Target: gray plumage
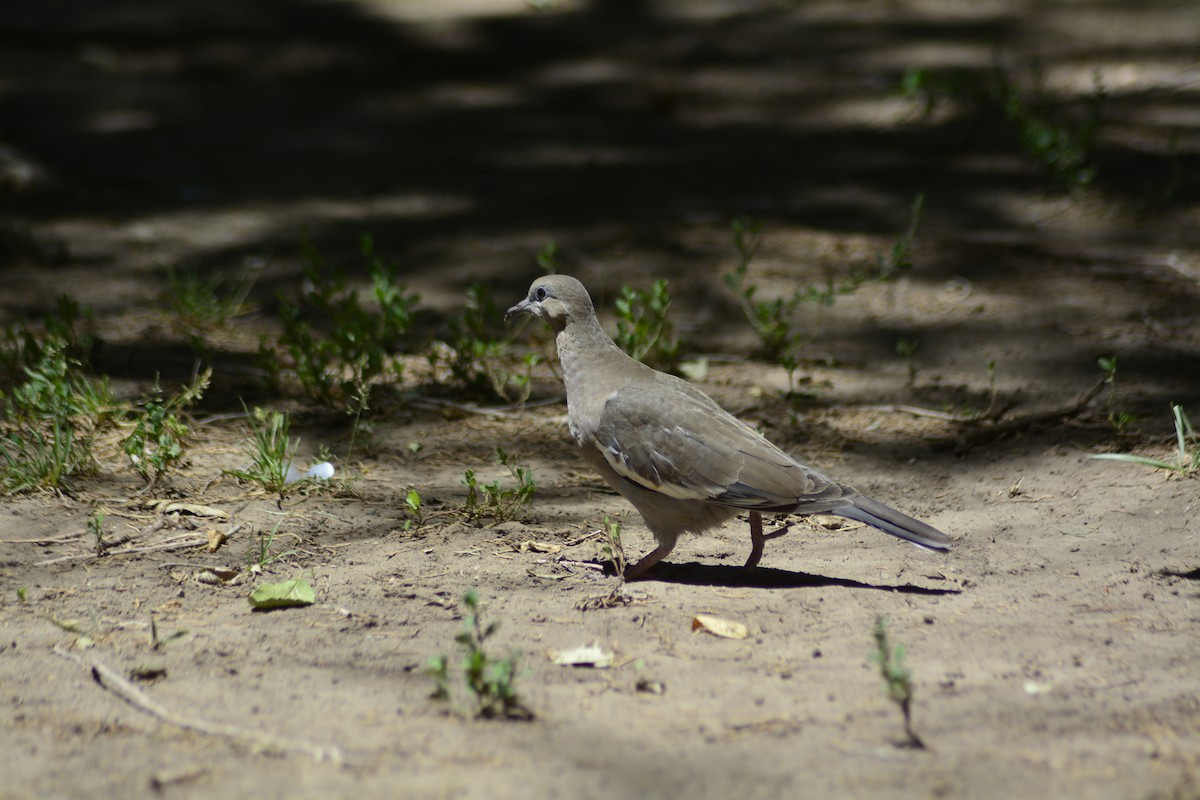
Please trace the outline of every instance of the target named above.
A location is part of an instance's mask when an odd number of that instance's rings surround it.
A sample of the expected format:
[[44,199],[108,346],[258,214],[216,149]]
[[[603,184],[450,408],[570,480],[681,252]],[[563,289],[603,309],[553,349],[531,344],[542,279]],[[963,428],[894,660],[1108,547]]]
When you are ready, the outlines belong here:
[[763,534],[761,513],[829,513],[859,521],[927,548],[946,549],[952,540],[936,529],[868,497],[795,460],[727,412],[705,394],[681,378],[656,371],[624,354],[601,328],[586,288],[577,280],[562,274],[536,279],[524,300],[508,310],[506,318],[528,313],[546,322],[554,331],[566,390],[570,431],[584,458],[604,480],[638,509],[659,546],[626,572],[627,579],[639,577],[670,553],[682,533],[703,531],[724,523],[741,511],[750,511],[752,551],[746,567],[757,565],[764,542],[788,529]]

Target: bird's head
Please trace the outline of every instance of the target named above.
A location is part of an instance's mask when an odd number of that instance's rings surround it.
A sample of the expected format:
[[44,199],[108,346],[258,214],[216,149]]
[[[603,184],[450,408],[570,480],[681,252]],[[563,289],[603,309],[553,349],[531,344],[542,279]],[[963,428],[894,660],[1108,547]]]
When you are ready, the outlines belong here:
[[525,299],[507,310],[505,317],[507,321],[520,314],[530,314],[544,321],[555,331],[562,331],[571,321],[583,321],[594,316],[595,312],[590,297],[582,283],[572,277],[564,275],[549,275],[538,279],[533,282]]

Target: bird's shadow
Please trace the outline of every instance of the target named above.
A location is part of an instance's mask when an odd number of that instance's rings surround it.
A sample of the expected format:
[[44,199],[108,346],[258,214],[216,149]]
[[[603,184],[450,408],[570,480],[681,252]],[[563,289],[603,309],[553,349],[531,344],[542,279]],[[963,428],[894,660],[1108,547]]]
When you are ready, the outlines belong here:
[[765,567],[750,569],[728,565],[715,565],[690,562],[685,564],[660,563],[652,569],[644,580],[685,585],[739,587],[772,589],[787,588],[842,587],[856,589],[867,589],[919,595],[935,596],[961,594],[962,589],[945,589],[916,586],[909,584],[897,585],[875,584],[840,578],[824,576]]

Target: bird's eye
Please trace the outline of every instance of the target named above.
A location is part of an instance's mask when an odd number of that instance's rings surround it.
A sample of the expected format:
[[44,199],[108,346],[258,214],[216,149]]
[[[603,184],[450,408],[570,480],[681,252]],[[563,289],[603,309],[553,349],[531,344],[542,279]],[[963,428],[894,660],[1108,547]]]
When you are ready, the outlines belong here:
[[545,300],[548,294],[546,289],[544,287],[540,287],[535,290],[534,295],[535,300],[540,301]]

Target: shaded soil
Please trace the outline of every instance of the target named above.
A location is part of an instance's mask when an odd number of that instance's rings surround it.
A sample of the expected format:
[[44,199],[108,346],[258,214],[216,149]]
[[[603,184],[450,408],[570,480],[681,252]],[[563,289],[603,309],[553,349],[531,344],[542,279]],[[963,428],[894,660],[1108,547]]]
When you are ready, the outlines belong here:
[[[669,796],[1196,797],[1200,738],[1200,483],[1160,471],[1088,457],[1106,451],[1172,457],[1171,401],[1200,414],[1200,249],[1196,187],[1198,10],[1191,4],[964,2],[825,3],[561,2],[543,11],[508,1],[121,3],[11,4],[0,13],[0,319],[36,319],[64,291],[92,310],[100,343],[92,361],[125,399],[189,378],[198,356],[163,306],[168,268],[234,276],[265,260],[246,315],[203,339],[215,383],[196,414],[187,464],[149,497],[112,442],[101,443],[101,472],[61,493],[4,498],[0,512],[0,797],[169,796],[558,797]],[[758,571],[739,569],[750,547],[744,520],[684,541],[653,578],[625,586],[603,571],[598,532],[605,515],[620,522],[631,561],[652,546],[642,522],[571,450],[553,368],[539,368],[531,407],[478,414],[419,380],[380,398],[352,452],[350,419],[268,390],[254,356],[261,336],[279,331],[277,293],[295,297],[301,281],[300,230],[359,281],[358,236],[365,231],[421,299],[422,334],[444,332],[471,280],[484,281],[502,306],[523,297],[546,241],[558,242],[561,268],[588,284],[608,323],[620,287],[670,279],[673,318],[687,357],[709,359],[703,388],[790,452],[958,537],[949,554],[925,553],[872,531],[815,518],[770,544]],[[951,69],[982,82],[997,56],[1019,77],[1038,59],[1048,88],[1077,117],[1098,70],[1106,88],[1095,186],[1078,194],[1057,189],[996,108],[904,98],[894,90],[906,68]],[[766,297],[872,266],[892,246],[918,191],[928,196],[910,267],[889,283],[869,282],[824,309],[802,305],[801,393],[785,400],[785,370],[752,356],[756,340],[721,277],[736,264],[730,220],[753,217],[764,232],[750,273]],[[535,720],[503,723],[447,713],[423,668],[432,655],[453,653],[470,587],[501,626],[488,649],[522,654],[517,685]],[[221,474],[247,464],[242,402],[292,410],[305,464],[324,446],[338,456],[338,486],[279,502]],[[963,447],[959,425],[896,408],[984,409],[994,395],[1017,415],[1066,407],[1100,378],[1097,357],[1117,355],[1117,382],[1078,414]],[[534,471],[538,494],[518,520],[475,526],[461,517],[463,471],[508,481],[493,459],[497,445]],[[884,616],[914,675],[914,725],[929,749],[911,749],[870,657],[875,617]],[[309,577],[318,601],[306,609],[253,613],[245,597],[255,582]],[[93,663],[125,676],[149,666],[166,674],[136,684],[167,721],[96,682]],[[96,557],[86,523],[96,509],[136,553]],[[557,666],[552,654],[594,642],[615,655],[608,670]],[[274,530],[263,574],[222,585],[199,581],[206,567],[247,568]],[[744,623],[748,638],[727,640],[691,629],[697,613]],[[148,550],[213,530],[233,532],[221,549]],[[403,499],[416,487],[432,516],[413,531]],[[167,511],[156,497],[217,508],[222,518]],[[1111,410],[1137,417],[1120,435],[1106,421]],[[530,326],[520,340],[536,350],[547,340]],[[910,360],[896,354],[899,339],[918,343]]]

